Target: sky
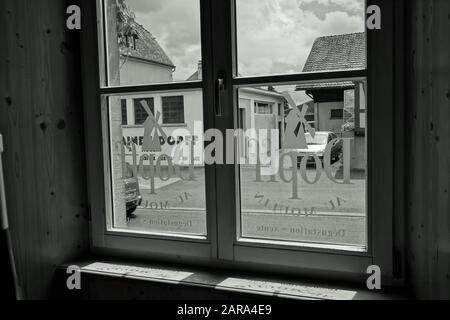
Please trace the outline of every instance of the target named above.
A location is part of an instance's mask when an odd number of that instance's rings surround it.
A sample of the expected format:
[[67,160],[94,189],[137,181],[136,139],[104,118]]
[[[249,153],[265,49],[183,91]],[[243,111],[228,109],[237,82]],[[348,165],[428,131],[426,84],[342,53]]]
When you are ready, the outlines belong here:
[[[239,74],[246,76],[250,76],[301,72],[311,49],[313,43],[316,38],[321,36],[360,32],[364,31],[364,0],[237,0],[237,26],[238,56]],[[150,31],[174,63],[176,65],[175,80],[185,80],[197,70],[197,63],[201,58],[200,19],[198,0],[127,0],[130,7],[136,14],[136,21]]]

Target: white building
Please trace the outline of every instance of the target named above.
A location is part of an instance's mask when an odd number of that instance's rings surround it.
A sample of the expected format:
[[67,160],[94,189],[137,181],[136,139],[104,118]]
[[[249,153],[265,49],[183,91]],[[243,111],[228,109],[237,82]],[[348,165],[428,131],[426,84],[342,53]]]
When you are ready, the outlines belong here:
[[[138,155],[142,154],[142,144],[144,136],[144,123],[148,116],[141,103],[144,99],[156,117],[159,112],[160,116],[158,123],[167,135],[167,140],[161,138],[162,148],[162,154],[170,155],[175,145],[194,138],[194,159],[197,166],[203,165],[203,142],[197,134],[199,122],[203,123],[203,106],[202,91],[197,89],[174,92],[155,92],[123,97],[121,101],[121,108],[123,136],[125,142],[134,142],[137,146]],[[136,23],[138,36],[127,39],[128,47],[120,47],[120,59],[121,67],[120,72],[121,82],[130,85],[173,81],[173,74],[175,66],[150,32]],[[244,130],[253,129],[283,129],[285,100],[280,93],[270,90],[259,88],[242,88],[239,92],[239,127]],[[200,61],[196,72],[186,80],[190,81],[202,79],[202,67]],[[248,147],[241,147],[242,152],[249,153]],[[180,130],[187,133],[179,135]],[[275,141],[277,147],[280,141]],[[160,156],[156,152],[154,156]],[[195,127],[197,121],[197,130]]]
[[[296,90],[305,92],[311,98],[313,105],[308,119],[318,131],[331,131],[346,137],[353,137],[351,169],[365,171],[367,166],[366,143],[366,93],[364,81],[337,81],[329,82],[304,83],[297,85]],[[319,72],[339,70],[360,70],[366,68],[366,37],[364,32],[348,34],[320,37],[316,39],[304,67],[303,72]]]

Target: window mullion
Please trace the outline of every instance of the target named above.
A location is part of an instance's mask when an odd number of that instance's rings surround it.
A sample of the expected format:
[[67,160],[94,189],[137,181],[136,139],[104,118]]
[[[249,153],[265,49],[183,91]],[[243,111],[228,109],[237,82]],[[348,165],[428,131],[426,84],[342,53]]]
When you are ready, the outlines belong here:
[[[213,86],[220,77],[224,82],[224,90],[221,92],[215,92],[214,98],[215,122],[215,128],[221,131],[225,138],[227,129],[234,129],[236,116],[234,110],[234,103],[236,99],[236,90],[233,86],[234,66],[234,22],[234,1],[226,0],[220,0],[216,1],[210,1],[212,9],[211,16],[214,23],[212,26],[213,40],[212,44],[213,60]],[[235,165],[216,165],[216,193],[218,240],[218,257],[222,260],[233,260],[234,254],[234,243],[236,239],[236,221],[238,185],[236,178],[236,169]],[[222,105],[222,114],[218,114],[218,108],[220,102]],[[224,150],[224,159],[226,159],[226,150]]]

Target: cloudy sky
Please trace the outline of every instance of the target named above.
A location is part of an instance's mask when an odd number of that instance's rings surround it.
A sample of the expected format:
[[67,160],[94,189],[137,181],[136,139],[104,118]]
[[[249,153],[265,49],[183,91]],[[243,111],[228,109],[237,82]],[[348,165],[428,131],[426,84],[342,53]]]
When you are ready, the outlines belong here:
[[[239,73],[243,75],[257,75],[301,72],[315,39],[320,36],[358,32],[364,31],[364,0],[237,0],[238,42]],[[199,0],[128,0],[129,5],[136,15],[136,20],[143,25],[153,34],[177,67],[174,76],[175,80],[185,80],[196,70],[197,61],[201,59]]]

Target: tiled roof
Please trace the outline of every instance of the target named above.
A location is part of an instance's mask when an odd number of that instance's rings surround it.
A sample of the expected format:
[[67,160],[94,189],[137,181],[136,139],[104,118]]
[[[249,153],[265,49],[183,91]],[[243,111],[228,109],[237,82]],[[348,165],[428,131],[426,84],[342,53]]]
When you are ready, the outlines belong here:
[[161,64],[166,65],[171,67],[175,67],[173,63],[153,36],[152,34],[141,25],[134,22],[133,29],[138,38],[136,40],[136,49],[127,48],[124,46],[120,46],[120,53],[123,55],[145,60],[147,61]]
[[354,33],[352,34],[347,34],[321,37],[317,38],[314,43],[309,56],[304,67],[303,72],[314,72],[338,70],[343,70],[362,69],[366,68],[366,40],[365,33]]

